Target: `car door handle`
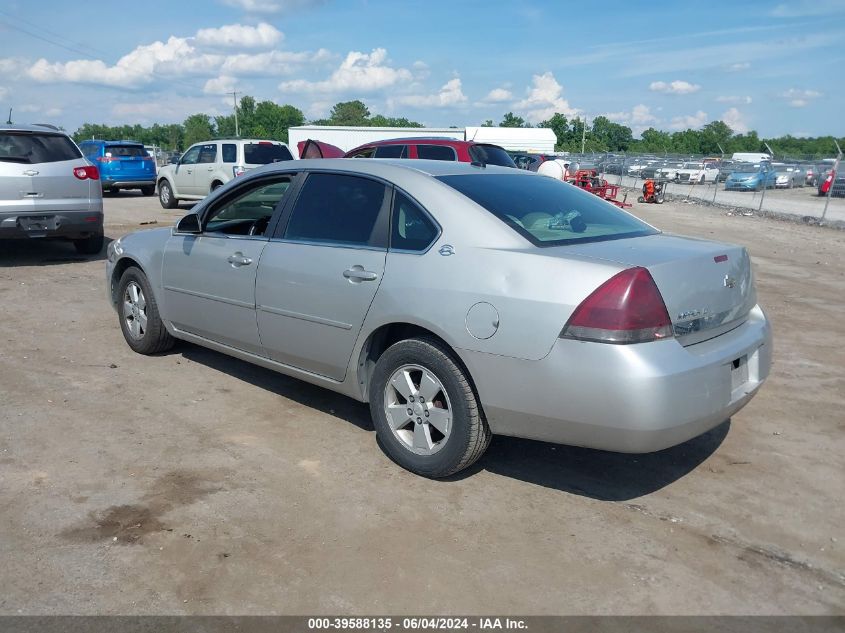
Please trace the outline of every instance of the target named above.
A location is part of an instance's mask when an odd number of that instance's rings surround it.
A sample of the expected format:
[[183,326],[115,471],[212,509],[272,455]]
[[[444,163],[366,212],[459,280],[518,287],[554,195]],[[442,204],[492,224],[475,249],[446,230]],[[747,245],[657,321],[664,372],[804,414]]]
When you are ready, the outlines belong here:
[[378,275],[374,272],[364,270],[362,266],[357,266],[357,265],[344,271],[343,276],[352,282],[373,281],[377,279]]
[[244,266],[250,265],[252,263],[252,259],[243,255],[241,252],[236,252],[228,257],[227,261],[234,267],[237,268]]

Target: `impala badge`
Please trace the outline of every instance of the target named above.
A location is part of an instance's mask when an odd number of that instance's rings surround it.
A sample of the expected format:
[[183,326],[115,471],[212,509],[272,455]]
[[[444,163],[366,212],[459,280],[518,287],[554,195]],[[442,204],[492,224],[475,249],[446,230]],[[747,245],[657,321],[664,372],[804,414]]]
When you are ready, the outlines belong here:
[[724,286],[727,288],[735,288],[737,282],[736,279],[728,275],[725,275],[723,282]]

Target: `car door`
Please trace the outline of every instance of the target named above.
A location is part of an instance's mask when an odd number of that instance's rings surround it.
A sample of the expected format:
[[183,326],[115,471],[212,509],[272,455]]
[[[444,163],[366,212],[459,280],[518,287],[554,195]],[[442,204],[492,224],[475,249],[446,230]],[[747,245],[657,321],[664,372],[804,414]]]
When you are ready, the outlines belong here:
[[351,352],[383,275],[389,222],[388,189],[382,182],[361,176],[338,173],[316,172],[308,174],[294,203],[287,208],[275,236],[263,253],[256,282],[256,305],[261,340],[269,357],[279,362],[340,381],[344,378]]
[[206,143],[201,145],[194,173],[194,195],[206,196],[210,192],[212,183],[215,178],[215,173],[218,167],[217,163],[218,157],[218,143]]
[[194,178],[194,174],[198,159],[201,147],[200,145],[195,145],[188,149],[175,167],[173,174],[173,185],[178,195],[195,195]]
[[209,206],[201,219],[201,231],[197,234],[181,234],[176,229],[165,247],[162,277],[164,292],[164,315],[177,329],[247,352],[262,354],[256,319],[255,300],[255,283],[258,264],[293,178],[292,174],[276,174],[246,182]]

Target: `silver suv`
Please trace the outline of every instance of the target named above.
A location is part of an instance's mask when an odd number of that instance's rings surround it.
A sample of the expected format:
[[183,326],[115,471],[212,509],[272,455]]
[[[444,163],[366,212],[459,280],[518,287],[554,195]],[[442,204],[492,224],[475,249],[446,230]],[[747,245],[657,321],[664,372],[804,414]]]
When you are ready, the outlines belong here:
[[293,156],[285,143],[277,141],[241,139],[223,139],[194,144],[177,160],[159,170],[157,183],[161,205],[165,208],[175,208],[180,200],[200,200],[217,188],[250,170],[270,163],[293,160]]
[[103,201],[98,169],[85,159],[77,146],[68,135],[51,126],[35,125],[0,125],[0,239],[19,238],[62,238],[72,240],[78,252],[85,254],[98,254],[103,247]]

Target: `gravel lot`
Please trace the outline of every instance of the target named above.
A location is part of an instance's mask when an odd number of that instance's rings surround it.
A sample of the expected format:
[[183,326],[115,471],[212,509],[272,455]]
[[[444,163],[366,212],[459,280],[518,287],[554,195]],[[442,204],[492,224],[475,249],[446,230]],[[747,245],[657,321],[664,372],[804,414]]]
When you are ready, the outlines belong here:
[[[70,244],[0,242],[0,555],[0,614],[259,614],[366,613],[419,614],[842,614],[845,610],[844,356],[845,232],[754,217],[730,216],[714,208],[672,203],[635,206],[634,212],[664,230],[746,244],[754,257],[760,300],[774,321],[776,362],[768,385],[733,421],[681,446],[646,456],[627,456],[498,437],[485,457],[469,473],[450,481],[429,481],[399,470],[378,449],[365,405],[187,343],[154,359],[133,354],[123,342],[116,317],[105,299],[104,260],[78,257]],[[171,223],[185,211],[162,212],[156,199],[126,193],[106,199],[107,236],[114,238],[146,222]]]

